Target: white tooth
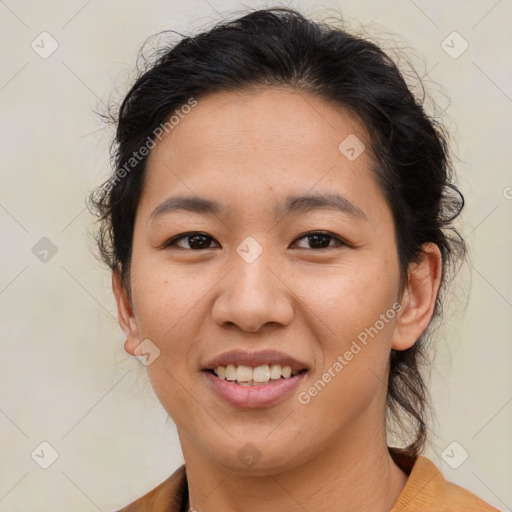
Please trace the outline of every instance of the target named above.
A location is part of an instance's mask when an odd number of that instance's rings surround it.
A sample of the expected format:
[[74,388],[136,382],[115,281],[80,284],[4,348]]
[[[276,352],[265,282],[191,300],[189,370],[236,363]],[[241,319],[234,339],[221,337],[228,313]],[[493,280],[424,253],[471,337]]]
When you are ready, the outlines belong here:
[[259,366],[253,369],[253,380],[256,382],[267,382],[270,378],[270,370],[268,365],[262,365],[264,366]]
[[283,366],[281,370],[281,374],[283,378],[289,378],[291,375],[291,367],[287,366]]
[[215,371],[217,375],[220,379],[225,379],[226,373],[226,368],[223,366],[219,366],[221,367],[217,367]]
[[250,366],[239,365],[236,369],[236,380],[239,382],[250,382],[253,378],[253,370]]
[[281,375],[281,366],[278,364],[272,364],[270,367],[270,378],[274,380],[276,379],[280,379]]
[[237,380],[236,369],[236,368],[234,364],[228,364],[225,370],[225,376],[226,380],[228,380],[232,381]]

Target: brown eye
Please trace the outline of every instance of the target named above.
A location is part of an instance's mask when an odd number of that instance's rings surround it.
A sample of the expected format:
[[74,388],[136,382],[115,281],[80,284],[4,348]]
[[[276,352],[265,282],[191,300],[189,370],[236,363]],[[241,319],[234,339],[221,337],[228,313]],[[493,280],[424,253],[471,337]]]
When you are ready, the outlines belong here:
[[[204,233],[198,232],[190,232],[181,234],[174,237],[167,242],[166,241],[165,247],[177,246],[182,249],[186,249],[197,250],[213,248],[209,245],[214,239],[208,235]],[[185,241],[185,246],[180,244],[182,240]]]
[[347,245],[341,238],[331,233],[327,232],[312,232],[304,235],[297,239],[298,240],[306,239],[306,242],[311,246],[307,247],[302,247],[300,248],[315,249],[323,249],[335,247],[345,245]]

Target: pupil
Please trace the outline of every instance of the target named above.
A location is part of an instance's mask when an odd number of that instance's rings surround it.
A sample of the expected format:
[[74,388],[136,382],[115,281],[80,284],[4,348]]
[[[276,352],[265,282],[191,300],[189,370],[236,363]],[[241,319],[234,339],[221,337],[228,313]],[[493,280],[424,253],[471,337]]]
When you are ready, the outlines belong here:
[[[316,235],[311,235],[308,237],[313,246],[319,247],[328,247],[329,245],[329,237],[328,235],[320,234],[314,234]],[[319,239],[323,239],[324,243],[318,243]]]
[[[191,235],[189,238],[189,244],[192,248],[195,245],[199,246],[194,248],[196,248],[201,248],[208,247],[207,238],[205,235],[196,234],[198,235]],[[196,245],[194,241],[196,241],[196,243],[198,239],[201,241],[197,244]]]

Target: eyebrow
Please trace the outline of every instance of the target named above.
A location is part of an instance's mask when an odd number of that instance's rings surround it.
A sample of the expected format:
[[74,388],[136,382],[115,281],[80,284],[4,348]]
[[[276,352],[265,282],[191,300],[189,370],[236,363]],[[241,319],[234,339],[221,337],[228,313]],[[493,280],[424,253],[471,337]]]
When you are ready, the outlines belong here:
[[[289,213],[303,213],[318,210],[332,210],[344,213],[358,219],[363,219],[367,220],[365,213],[357,206],[342,195],[335,193],[316,193],[307,195],[293,195],[286,198],[284,204],[278,203],[274,205],[273,213],[275,217],[283,217]],[[197,196],[192,196],[177,195],[168,198],[154,209],[150,215],[148,223],[165,214],[181,211],[187,211],[195,213],[213,215],[221,215],[225,212],[225,208],[220,202]]]

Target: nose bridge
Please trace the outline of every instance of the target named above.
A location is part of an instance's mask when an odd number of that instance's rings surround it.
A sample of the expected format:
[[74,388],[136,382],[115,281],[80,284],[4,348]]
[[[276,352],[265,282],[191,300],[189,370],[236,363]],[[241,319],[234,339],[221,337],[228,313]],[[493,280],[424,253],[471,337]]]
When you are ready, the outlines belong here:
[[271,257],[271,253],[268,249],[264,250],[260,245],[256,246],[253,241],[249,240],[240,244],[236,251],[237,255],[233,255],[233,281],[235,293],[243,295],[258,295],[260,299],[267,298],[272,295],[276,286],[275,277],[269,269],[276,266],[275,259]]
[[278,278],[279,272],[279,260],[273,257],[270,249],[265,248],[252,237],[247,237],[236,249],[230,259],[231,270],[224,281],[221,290],[214,307],[215,320],[219,323],[231,322],[248,331],[257,331],[264,323],[272,322],[286,324],[290,321],[293,314],[290,298],[286,292],[286,287],[281,286]]

